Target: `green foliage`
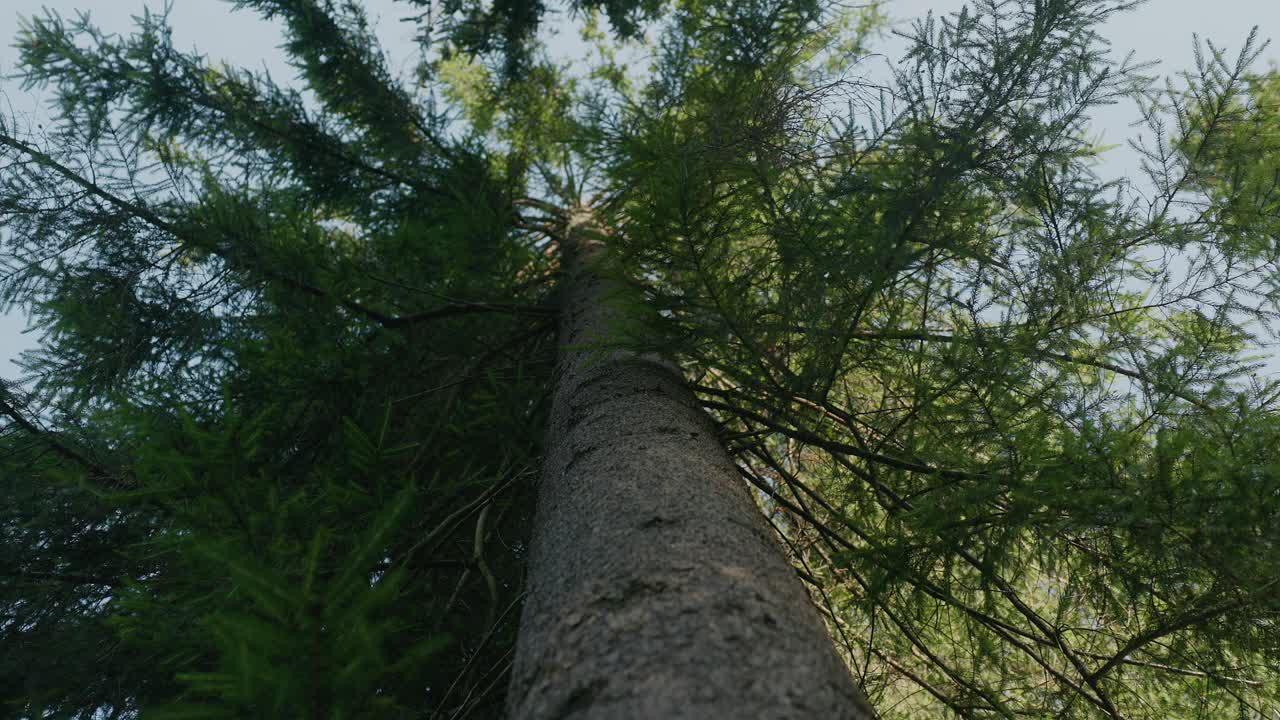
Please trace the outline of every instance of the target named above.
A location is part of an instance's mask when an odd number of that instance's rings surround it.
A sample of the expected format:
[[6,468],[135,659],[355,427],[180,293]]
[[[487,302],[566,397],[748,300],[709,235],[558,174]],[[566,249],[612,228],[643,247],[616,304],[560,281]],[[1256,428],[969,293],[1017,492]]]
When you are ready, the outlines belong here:
[[[419,41],[427,52],[435,44],[443,45],[441,55],[447,59],[454,51],[473,56],[484,56],[498,61],[502,77],[509,80],[518,80],[537,56],[538,34],[548,10],[547,4],[541,0],[494,0],[490,2],[475,0],[447,0],[439,4],[426,0],[405,0],[409,4],[427,9],[415,18],[420,24]],[[634,39],[641,35],[645,23],[656,19],[668,3],[663,0],[570,0],[565,7],[554,9],[574,15],[602,12],[607,16],[616,36],[622,39]]]
[[[1128,5],[1102,0],[985,0],[955,16],[923,19],[890,88],[849,79],[884,19],[879,10],[800,0],[572,3],[599,63],[582,74],[553,62],[537,41],[545,4],[448,2],[418,20],[423,51],[414,88],[392,75],[357,2],[235,2],[281,24],[301,88],[174,49],[163,15],[142,15],[135,33],[117,38],[51,14],[25,22],[19,39],[24,83],[53,91],[61,121],[43,138],[0,124],[1,300],[31,312],[44,344],[25,358],[27,384],[5,384],[0,403],[0,691],[10,717],[500,717],[519,610],[525,537],[550,388],[558,237],[577,213],[592,212],[632,293],[617,301],[632,321],[610,344],[658,352],[682,364],[822,608],[851,667],[885,717],[1263,718],[1280,706],[1278,385],[1258,359],[1278,307],[1275,76],[1250,74],[1253,40],[1234,62],[1209,45],[1195,74],[1160,88],[1136,66],[1110,61],[1096,28]],[[1146,179],[1100,179],[1089,111],[1127,94],[1143,99]],[[654,58],[646,77],[628,62],[638,48]]]
[[[794,62],[813,17],[803,3],[765,16],[780,26],[750,45],[701,8],[661,59],[680,82],[658,86],[655,105],[635,109],[614,141],[611,185],[625,188],[613,205],[632,276],[653,278],[648,295],[669,321],[655,325],[648,346],[677,354],[740,442],[735,449],[798,558],[822,583],[833,622],[876,705],[914,717],[926,714],[927,696],[945,716],[1208,717],[1275,710],[1275,532],[1274,454],[1243,449],[1267,447],[1276,412],[1275,383],[1257,377],[1257,336],[1275,316],[1277,257],[1265,243],[1245,251],[1236,236],[1270,237],[1256,214],[1236,229],[1221,211],[1229,186],[1218,178],[1255,154],[1270,123],[1244,84],[1252,45],[1232,64],[1218,56],[1191,79],[1193,109],[1180,90],[1159,91],[1129,67],[1109,63],[1092,28],[1119,8],[1097,2],[988,2],[946,20],[922,20],[891,99],[851,82],[818,85]],[[1150,192],[1096,177],[1087,123],[1088,108],[1134,91],[1143,94],[1154,126],[1172,114],[1182,132],[1147,148]],[[1216,141],[1222,155],[1187,150],[1205,127],[1219,127],[1228,120],[1239,146]]]
[[522,536],[528,519],[527,471],[536,462],[551,329],[544,316],[547,263],[533,238],[512,228],[511,188],[522,179],[497,175],[483,149],[446,141],[443,121],[391,81],[355,7],[273,4],[254,9],[284,21],[317,106],[261,77],[173,50],[162,16],[145,15],[132,37],[101,37],[85,20],[33,19],[21,40],[28,83],[53,84],[64,118],[44,152],[4,128],[9,171],[4,175],[5,301],[27,306],[46,331],[44,350],[27,360],[35,381],[31,396],[12,391],[1,477],[11,510],[4,520],[2,679],[6,715],[76,717],[149,715],[400,717],[435,711],[492,714],[502,705],[500,678],[516,628]]
[[[253,466],[260,464],[267,417],[246,422],[227,434],[209,434],[184,422],[178,442],[195,442],[190,455],[155,458],[137,470],[140,477],[152,475],[181,480],[168,490],[181,506],[176,520],[186,531],[148,543],[148,549],[168,565],[162,577],[129,584],[114,603],[112,625],[125,645],[139,652],[156,653],[183,687],[180,703],[157,713],[160,717],[239,717],[245,714],[350,717],[406,712],[431,678],[422,671],[448,643],[448,636],[424,625],[419,609],[399,602],[412,591],[405,567],[382,568],[410,509],[422,491],[411,482],[395,483],[395,458],[414,447],[381,449],[350,420],[343,424],[340,448],[350,460],[342,475],[312,478],[306,486],[289,489]],[[190,657],[193,643],[216,661],[211,667]],[[188,585],[187,578],[216,578],[218,583]],[[158,626],[156,618],[166,616],[170,622]]]

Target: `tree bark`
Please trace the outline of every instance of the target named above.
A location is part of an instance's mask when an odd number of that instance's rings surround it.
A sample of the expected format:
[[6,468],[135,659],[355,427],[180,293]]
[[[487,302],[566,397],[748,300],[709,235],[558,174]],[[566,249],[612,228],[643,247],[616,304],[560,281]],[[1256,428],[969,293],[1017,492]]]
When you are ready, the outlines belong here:
[[625,352],[601,353],[590,346],[610,337],[627,314],[615,300],[627,290],[597,271],[604,247],[585,210],[573,217],[562,248],[566,279],[561,325],[561,346],[545,464],[538,494],[528,569],[528,592],[515,657],[507,710],[514,720],[733,718],[811,718],[861,720],[874,717],[835,650],[822,621],[716,435],[715,428],[675,369],[658,359]]

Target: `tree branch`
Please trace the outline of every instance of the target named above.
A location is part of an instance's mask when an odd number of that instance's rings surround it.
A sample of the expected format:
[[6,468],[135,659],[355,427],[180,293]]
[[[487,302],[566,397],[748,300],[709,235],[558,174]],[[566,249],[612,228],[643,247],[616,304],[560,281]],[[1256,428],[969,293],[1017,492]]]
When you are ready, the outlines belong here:
[[[460,315],[488,312],[501,312],[523,315],[545,316],[555,312],[549,308],[502,303],[451,303],[426,311],[407,316],[393,316],[348,299],[337,297],[332,293],[285,274],[260,266],[254,266],[252,270],[280,283],[311,296],[334,300],[342,307],[390,329],[402,328],[420,322]],[[26,155],[39,164],[52,170],[93,196],[175,237],[187,244],[197,244],[176,225],[144,206],[110,192],[30,144],[0,132],[0,144],[14,149]],[[225,253],[216,253],[222,258],[232,261]]]

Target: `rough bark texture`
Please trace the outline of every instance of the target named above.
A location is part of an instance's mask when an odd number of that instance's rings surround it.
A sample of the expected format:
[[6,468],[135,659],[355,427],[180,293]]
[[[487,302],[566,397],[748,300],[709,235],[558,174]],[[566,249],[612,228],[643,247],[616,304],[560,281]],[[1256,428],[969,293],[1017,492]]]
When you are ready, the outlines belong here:
[[568,276],[561,332],[561,355],[528,569],[528,592],[514,663],[508,713],[515,720],[725,718],[813,718],[863,720],[873,716],[832,645],[824,625],[717,438],[714,427],[676,371],[659,361],[621,352],[604,358],[583,348],[607,335],[620,316],[608,301],[620,288],[591,270],[603,247],[580,227],[567,233],[565,264]]

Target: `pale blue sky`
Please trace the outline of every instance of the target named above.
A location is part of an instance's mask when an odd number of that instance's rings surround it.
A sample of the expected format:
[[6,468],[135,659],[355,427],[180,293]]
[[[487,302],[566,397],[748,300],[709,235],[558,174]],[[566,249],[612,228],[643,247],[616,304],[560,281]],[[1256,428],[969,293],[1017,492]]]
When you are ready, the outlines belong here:
[[[1280,3],[1273,0],[1150,0],[1143,8],[1114,18],[1104,30],[1118,56],[1134,50],[1138,60],[1160,60],[1159,73],[1172,74],[1193,68],[1192,35],[1197,33],[1234,53],[1254,25],[1260,26],[1262,37],[1280,36]],[[229,3],[218,0],[172,0],[171,20],[178,48],[196,48],[212,58],[221,58],[237,65],[268,69],[278,80],[292,77],[278,46],[281,40],[279,29],[247,12],[232,13]],[[17,54],[10,45],[18,30],[17,17],[37,14],[46,7],[72,18],[77,10],[88,10],[101,28],[108,32],[126,33],[143,7],[159,7],[161,3],[138,0],[5,0],[0,17],[0,76],[12,73]],[[393,68],[408,69],[412,51],[412,24],[398,22],[410,9],[391,0],[365,0],[376,29],[391,57]],[[13,380],[18,372],[10,360],[36,343],[36,332],[23,333],[27,321],[19,313],[0,315],[0,376]],[[13,80],[0,80],[0,112],[32,121],[46,117],[38,97],[20,90]],[[1094,124],[1108,143],[1119,143],[1134,133],[1128,125],[1135,117],[1133,106],[1117,104],[1094,115]],[[959,9],[963,0],[893,0],[887,8],[891,17],[904,23],[931,10],[943,14]],[[1128,172],[1134,160],[1121,148],[1109,161],[1107,174]],[[880,48],[892,58],[902,53],[903,43],[890,38]],[[1280,42],[1265,52],[1263,63],[1280,63]]]

